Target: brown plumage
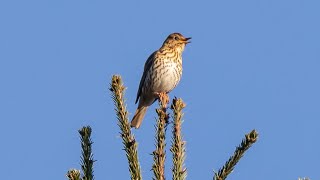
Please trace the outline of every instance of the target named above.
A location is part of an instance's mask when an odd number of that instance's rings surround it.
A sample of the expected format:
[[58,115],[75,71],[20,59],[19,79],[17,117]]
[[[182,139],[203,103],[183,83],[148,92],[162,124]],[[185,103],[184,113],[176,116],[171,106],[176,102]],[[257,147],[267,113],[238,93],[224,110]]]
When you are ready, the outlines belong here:
[[159,93],[168,93],[174,89],[179,82],[182,74],[182,53],[184,49],[186,44],[189,43],[191,38],[186,38],[179,33],[171,33],[164,42],[160,49],[151,54],[147,60],[144,66],[144,71],[142,76],[137,94],[136,103],[139,101],[138,107],[133,118],[131,122],[131,127],[139,128],[141,124],[147,109],[159,96]]

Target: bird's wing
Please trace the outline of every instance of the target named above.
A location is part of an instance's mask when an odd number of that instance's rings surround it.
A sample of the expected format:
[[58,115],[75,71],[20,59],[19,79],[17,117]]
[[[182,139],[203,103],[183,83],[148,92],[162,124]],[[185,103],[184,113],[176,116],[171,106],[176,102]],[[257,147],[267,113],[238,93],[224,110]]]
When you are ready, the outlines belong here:
[[155,51],[155,52],[151,54],[145,63],[144,67],[144,71],[140,81],[139,88],[137,93],[137,97],[135,103],[137,103],[139,98],[140,97],[143,85],[148,72],[151,67],[153,62],[155,58],[154,58],[156,54],[157,51]]

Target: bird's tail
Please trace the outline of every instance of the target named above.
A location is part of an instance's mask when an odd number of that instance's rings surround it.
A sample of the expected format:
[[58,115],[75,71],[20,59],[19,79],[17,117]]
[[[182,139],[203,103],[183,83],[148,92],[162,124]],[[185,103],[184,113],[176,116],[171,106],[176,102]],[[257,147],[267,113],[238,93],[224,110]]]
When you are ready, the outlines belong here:
[[133,118],[131,122],[131,127],[135,127],[137,129],[139,128],[145,115],[146,111],[148,107],[146,106],[140,106],[142,107],[138,107]]

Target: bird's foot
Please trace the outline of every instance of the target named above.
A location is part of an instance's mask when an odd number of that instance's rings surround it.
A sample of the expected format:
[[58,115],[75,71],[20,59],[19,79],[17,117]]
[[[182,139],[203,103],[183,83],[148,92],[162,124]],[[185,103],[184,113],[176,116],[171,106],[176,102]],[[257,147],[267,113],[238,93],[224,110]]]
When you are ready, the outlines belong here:
[[169,105],[169,97],[167,93],[163,92],[159,93],[157,93],[159,101],[164,108],[168,107],[167,106],[168,103]]

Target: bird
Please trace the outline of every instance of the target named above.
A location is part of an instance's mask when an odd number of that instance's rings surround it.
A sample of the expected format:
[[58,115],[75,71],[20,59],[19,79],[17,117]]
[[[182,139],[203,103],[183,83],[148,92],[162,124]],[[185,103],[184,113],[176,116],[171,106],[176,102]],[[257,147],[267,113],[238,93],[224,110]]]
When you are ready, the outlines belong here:
[[[143,74],[140,81],[136,99],[135,104],[139,101],[138,106],[132,119],[131,123],[131,127],[138,129],[143,121],[145,114],[149,106],[153,104],[157,99],[161,98],[161,94],[167,94],[175,88],[179,82],[181,78],[182,74],[182,52],[184,51],[186,44],[190,43],[191,37],[185,38],[182,34],[178,33],[172,33],[166,38],[161,47],[150,55],[145,63],[144,68]],[[169,99],[166,100],[169,101]]]

